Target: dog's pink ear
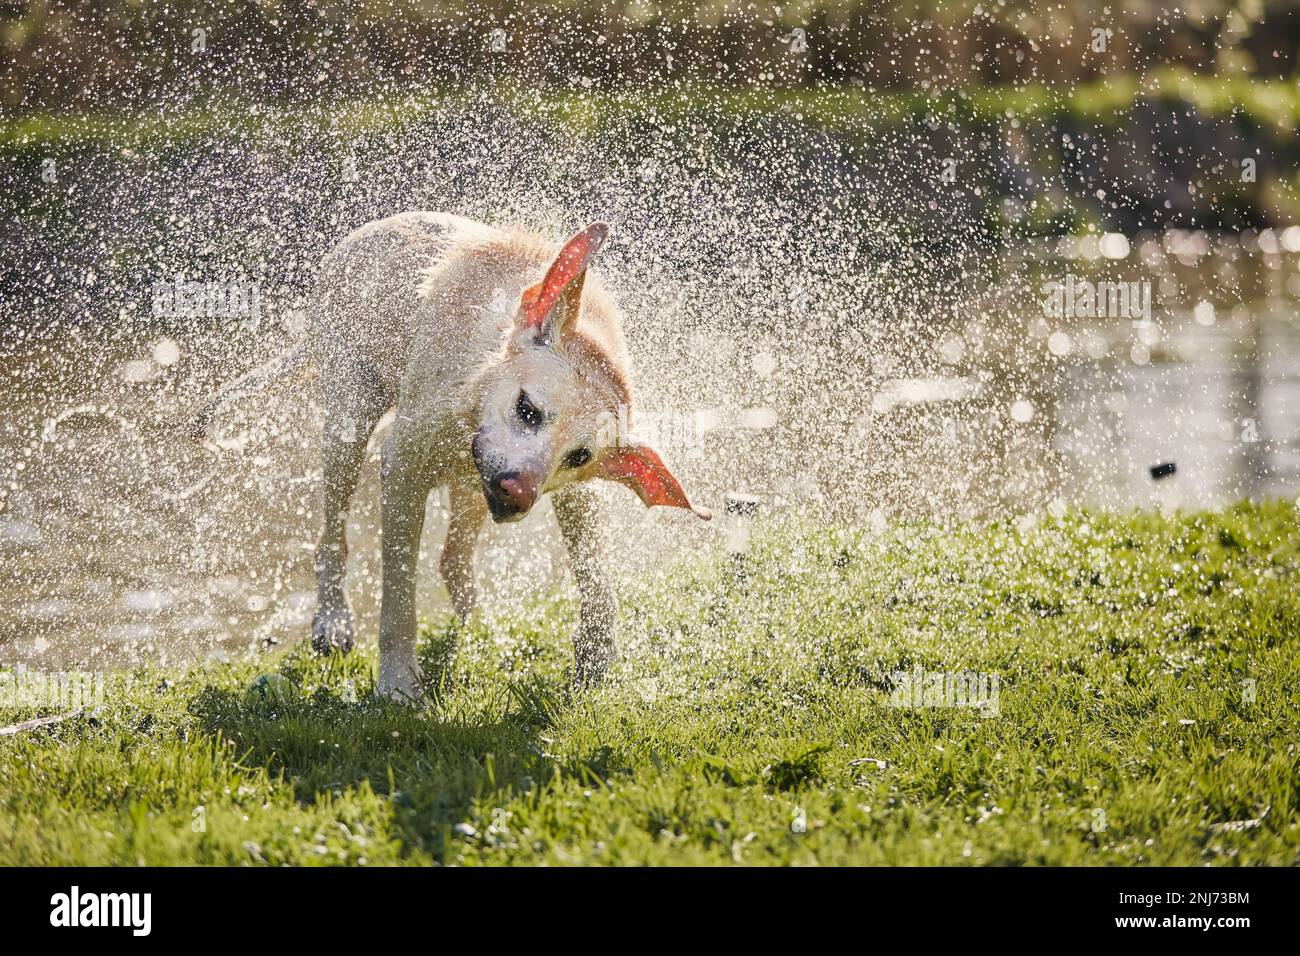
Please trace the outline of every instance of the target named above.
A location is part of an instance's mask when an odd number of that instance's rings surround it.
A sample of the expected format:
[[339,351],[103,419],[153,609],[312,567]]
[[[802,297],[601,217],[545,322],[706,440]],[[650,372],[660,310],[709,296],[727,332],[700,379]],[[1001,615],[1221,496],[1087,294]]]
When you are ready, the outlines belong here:
[[647,446],[624,445],[608,449],[601,457],[596,472],[596,477],[619,482],[633,489],[647,506],[664,505],[689,509],[707,521],[713,516],[709,510],[692,504],[678,480],[673,476],[657,453]]
[[558,319],[561,323],[576,314],[588,265],[607,239],[610,228],[606,222],[598,221],[592,223],[567,241],[541,282],[525,290],[521,297],[521,325],[535,333],[539,339],[553,339]]

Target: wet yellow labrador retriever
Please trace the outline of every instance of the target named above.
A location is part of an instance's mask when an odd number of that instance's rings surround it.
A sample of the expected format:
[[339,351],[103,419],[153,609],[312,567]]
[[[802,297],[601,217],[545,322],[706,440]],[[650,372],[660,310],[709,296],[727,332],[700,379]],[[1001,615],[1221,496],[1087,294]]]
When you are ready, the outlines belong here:
[[293,370],[315,362],[326,414],[323,435],[324,527],[314,556],[319,600],[311,632],[318,652],[351,649],[355,622],[344,589],[347,553],[345,520],[369,436],[382,416],[397,409],[382,455],[382,593],[379,691],[397,698],[418,699],[423,684],[416,657],[415,572],[427,496],[434,487],[448,485],[451,517],[440,564],[455,610],[464,617],[475,607],[472,562],[476,540],[487,516],[500,523],[522,518],[543,494],[555,492],[554,506],[580,593],[580,623],[575,639],[575,673],[580,681],[598,678],[614,655],[614,600],[597,551],[595,498],[583,484],[594,477],[616,481],[633,489],[646,504],[689,508],[704,519],[657,453],[610,424],[629,422],[632,398],[620,315],[587,270],[610,230],[596,221],[560,245],[527,231],[498,229],[445,213],[410,212],[367,224],[344,238],[323,263],[306,345],[246,377],[205,407],[197,420],[200,431],[223,404]]

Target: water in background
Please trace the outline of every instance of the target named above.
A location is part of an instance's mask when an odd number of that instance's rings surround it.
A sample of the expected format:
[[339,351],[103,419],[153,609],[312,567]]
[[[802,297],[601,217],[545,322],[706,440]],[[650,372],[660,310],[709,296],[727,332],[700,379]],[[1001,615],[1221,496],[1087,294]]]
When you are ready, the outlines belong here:
[[[290,389],[244,404],[219,424],[222,452],[214,456],[183,437],[184,413],[228,378],[284,349],[299,332],[317,258],[354,225],[406,208],[440,208],[561,233],[601,215],[617,227],[600,267],[626,315],[643,416],[694,498],[717,508],[728,490],[758,495],[767,518],[799,514],[869,529],[897,519],[965,520],[1058,513],[1068,506],[1197,508],[1300,491],[1300,229],[1220,236],[1191,232],[1083,236],[1003,250],[949,202],[958,224],[946,223],[925,190],[894,188],[846,145],[817,140],[804,155],[778,149],[781,117],[749,133],[759,152],[701,129],[653,130],[630,115],[611,142],[558,144],[544,124],[502,135],[501,117],[455,115],[391,141],[326,156],[305,143],[281,149],[226,144],[216,155],[114,158],[135,172],[75,215],[54,207],[36,212],[61,225],[62,246],[28,245],[0,369],[0,664],[54,667],[188,660],[300,640],[313,609],[312,551],[317,530],[316,404],[311,389]],[[479,578],[496,608],[566,582],[566,565],[545,507],[516,527],[490,529],[478,554]],[[719,530],[674,510],[645,511],[625,489],[607,487],[606,548],[619,575],[638,575],[674,553],[721,545]],[[165,320],[151,314],[152,287],[180,273],[190,279],[234,278],[259,285],[262,315],[242,319]],[[374,635],[379,591],[376,470],[382,434],[376,436],[350,518],[350,589],[363,635]],[[1151,282],[1152,318],[1048,316],[1043,284],[1066,280]],[[446,508],[435,493],[422,551],[421,607],[445,606],[435,567]],[[42,265],[66,287],[42,298]],[[1154,481],[1149,469],[1168,462],[1175,474]]]

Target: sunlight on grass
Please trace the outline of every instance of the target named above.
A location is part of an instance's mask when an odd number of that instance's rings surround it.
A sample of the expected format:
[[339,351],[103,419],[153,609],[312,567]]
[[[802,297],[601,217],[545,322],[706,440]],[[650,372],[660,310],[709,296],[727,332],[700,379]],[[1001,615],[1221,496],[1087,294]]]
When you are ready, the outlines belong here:
[[[422,648],[432,699],[418,711],[372,698],[373,650],[321,660],[302,647],[269,660],[197,667],[186,675],[139,671],[95,713],[0,740],[0,864],[784,863],[859,864],[1294,864],[1300,861],[1300,751],[1294,733],[1300,670],[1300,525],[1294,505],[1278,503],[1181,516],[1080,514],[1018,526],[898,526],[885,533],[769,528],[739,574],[723,554],[707,555],[623,590],[622,660],[607,684],[592,692],[569,687],[571,602],[550,596],[525,614],[462,629],[442,622],[426,628]],[[995,715],[967,707],[891,707],[901,672],[996,674],[1001,690]],[[279,672],[301,693],[269,693],[257,675]]]

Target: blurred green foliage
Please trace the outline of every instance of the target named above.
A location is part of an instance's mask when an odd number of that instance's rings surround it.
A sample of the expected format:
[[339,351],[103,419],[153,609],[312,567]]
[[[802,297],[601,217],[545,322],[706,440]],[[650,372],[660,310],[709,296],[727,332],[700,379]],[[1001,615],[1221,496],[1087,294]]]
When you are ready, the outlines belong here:
[[1164,7],[1146,1],[1112,6],[1027,0],[904,3],[888,6],[851,0],[809,0],[781,5],[646,0],[545,2],[446,2],[442,0],[231,0],[167,3],[155,0],[3,0],[0,9],[0,104],[17,110],[90,108],[149,100],[235,95],[256,101],[316,99],[325,94],[392,95],[420,86],[453,87],[471,80],[507,79],[526,87],[636,88],[692,82],[733,87],[856,86],[868,91],[1038,84],[1050,86],[1142,75],[1160,67],[1222,77],[1295,78],[1300,17],[1293,0],[1200,0]]

